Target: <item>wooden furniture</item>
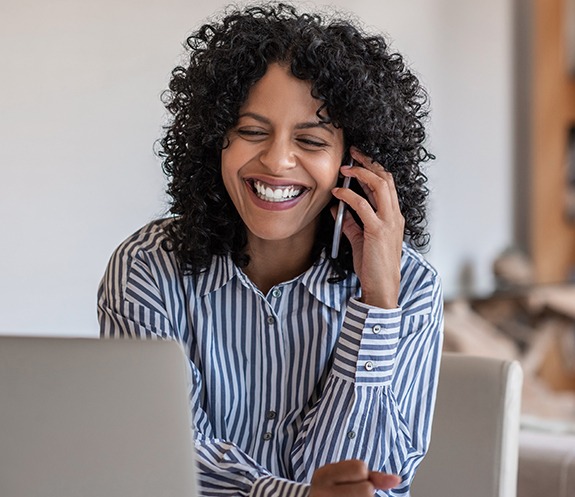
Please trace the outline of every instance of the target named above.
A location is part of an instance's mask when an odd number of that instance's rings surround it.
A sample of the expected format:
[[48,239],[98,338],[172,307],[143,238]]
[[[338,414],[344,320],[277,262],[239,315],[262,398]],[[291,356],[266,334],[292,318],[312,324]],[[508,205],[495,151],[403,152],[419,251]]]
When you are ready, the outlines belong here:
[[568,0],[532,0],[532,51],[531,83],[530,150],[531,169],[530,174],[528,245],[534,266],[536,283],[555,283],[564,281],[575,266],[575,220],[569,220],[566,215],[568,138],[570,130],[575,127],[575,75],[569,75],[567,60],[567,42],[566,29]]

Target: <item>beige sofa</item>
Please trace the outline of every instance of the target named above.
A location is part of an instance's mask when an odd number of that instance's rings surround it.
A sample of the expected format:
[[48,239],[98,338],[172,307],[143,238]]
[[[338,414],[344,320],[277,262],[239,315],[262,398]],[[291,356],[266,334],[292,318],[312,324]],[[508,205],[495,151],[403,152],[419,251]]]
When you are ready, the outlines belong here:
[[527,429],[523,429],[520,434],[519,451],[519,465],[517,489],[517,497],[575,497],[575,433],[558,433],[538,431]]

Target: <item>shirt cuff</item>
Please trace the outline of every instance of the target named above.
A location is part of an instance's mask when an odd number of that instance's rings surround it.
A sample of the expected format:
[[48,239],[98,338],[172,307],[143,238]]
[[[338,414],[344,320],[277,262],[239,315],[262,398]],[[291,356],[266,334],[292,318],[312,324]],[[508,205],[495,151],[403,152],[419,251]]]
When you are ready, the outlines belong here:
[[250,497],[307,497],[309,493],[309,484],[299,483],[278,477],[270,476],[266,476],[256,480],[250,493]]
[[394,367],[396,353],[398,344],[402,310],[398,308],[389,310],[374,307],[360,302],[352,297],[349,302],[335,353],[333,369],[334,373],[358,384],[369,386],[385,386],[390,384]]

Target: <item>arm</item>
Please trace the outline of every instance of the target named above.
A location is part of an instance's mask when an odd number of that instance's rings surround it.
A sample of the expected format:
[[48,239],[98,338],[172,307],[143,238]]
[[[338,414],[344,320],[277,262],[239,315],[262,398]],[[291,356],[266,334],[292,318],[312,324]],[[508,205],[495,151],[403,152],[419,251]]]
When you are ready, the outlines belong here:
[[[407,492],[416,470],[428,447],[435,396],[442,337],[442,300],[440,283],[425,267],[415,263],[410,265],[408,260],[404,267],[404,281],[409,280],[400,293],[403,307],[392,310],[375,308],[352,299],[349,305],[335,355],[332,370],[321,399],[306,418],[302,432],[294,448],[294,467],[297,478],[309,478],[313,469],[334,461],[355,458],[363,460],[369,469],[401,476],[401,484],[386,495],[395,496]],[[419,278],[420,282],[415,288],[411,287]]]
[[393,176],[380,165],[352,147],[351,154],[360,166],[342,167],[342,175],[356,178],[365,192],[365,198],[348,189],[334,188],[334,196],[345,202],[360,216],[363,226],[359,226],[349,213],[344,220],[343,231],[352,245],[354,269],[361,283],[361,302],[350,302],[334,362],[334,376],[329,386],[342,390],[336,396],[346,401],[339,404],[346,411],[340,419],[345,422],[338,429],[349,433],[349,441],[341,445],[341,458],[355,453],[366,460],[375,468],[402,475],[402,484],[389,495],[398,495],[407,492],[417,466],[427,450],[437,382],[439,358],[442,340],[442,297],[440,283],[435,271],[421,258],[403,245],[405,221],[402,214]]
[[[202,407],[205,393],[203,381],[194,343],[194,338],[183,303],[193,297],[188,295],[174,296],[182,279],[169,255],[159,250],[141,250],[141,245],[155,245],[150,234],[141,234],[139,240],[128,240],[113,256],[100,288],[99,309],[102,337],[160,338],[178,340],[190,354],[190,396],[193,412],[202,488],[206,495],[306,495],[310,486],[273,476],[230,441],[216,438],[207,416]],[[364,477],[356,471],[357,465],[352,461],[344,461],[317,471],[317,476],[313,470],[319,465],[312,464],[308,475],[296,474],[296,482],[312,481],[312,488],[325,489],[330,487],[330,474],[334,474],[340,490],[345,492],[349,485],[372,488],[389,488],[394,486],[398,481],[366,470]],[[341,482],[342,477],[349,473],[351,467],[352,475]],[[329,495],[338,494],[331,489]],[[358,473],[362,479],[357,481]]]
[[[174,281],[157,277],[159,269],[168,272],[173,263],[168,255],[162,254],[158,264],[147,260],[140,250],[143,240],[150,244],[149,234],[142,234],[127,240],[112,256],[98,292],[98,312],[101,338],[167,339],[181,342],[194,339],[181,332],[183,323],[174,323],[176,313],[170,312],[169,306],[174,304]],[[297,497],[307,495],[309,489],[307,485],[275,477],[231,442],[215,438],[206,413],[202,410],[200,400],[203,384],[201,375],[194,362],[189,361],[190,402],[193,414],[193,424],[200,482],[204,496],[251,496],[255,497],[276,496]],[[186,322],[185,329],[190,330]]]

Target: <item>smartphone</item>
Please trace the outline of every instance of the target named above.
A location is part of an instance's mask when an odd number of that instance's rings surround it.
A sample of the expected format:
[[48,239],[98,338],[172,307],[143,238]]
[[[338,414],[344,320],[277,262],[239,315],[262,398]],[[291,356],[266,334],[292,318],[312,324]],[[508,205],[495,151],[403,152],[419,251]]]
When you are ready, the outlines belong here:
[[[340,200],[338,206],[336,217],[332,243],[331,254],[331,259],[336,259],[338,255],[341,237],[343,219],[346,207],[346,203]],[[351,180],[351,177],[346,176],[343,182],[342,188],[349,188]],[[351,159],[350,166],[354,165],[353,164],[353,159]]]

